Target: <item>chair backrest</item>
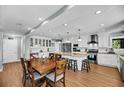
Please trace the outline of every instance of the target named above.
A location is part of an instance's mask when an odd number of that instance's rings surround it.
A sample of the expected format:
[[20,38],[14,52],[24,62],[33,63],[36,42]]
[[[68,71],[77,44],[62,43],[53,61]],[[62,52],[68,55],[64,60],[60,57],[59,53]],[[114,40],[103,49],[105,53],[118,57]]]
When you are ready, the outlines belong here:
[[30,59],[34,58],[38,58],[39,57],[39,53],[30,53]]
[[30,78],[34,80],[33,71],[32,66],[32,62],[36,61],[34,60],[36,59],[31,59],[31,60],[27,62],[27,67]]
[[54,53],[49,53],[49,59],[52,60],[54,59]]
[[62,57],[62,55],[60,54],[55,54],[55,61],[59,61]]
[[20,58],[22,67],[23,69],[23,73],[26,74],[27,68],[26,70],[26,65],[24,59],[25,58]]
[[62,60],[60,61],[56,61],[55,76],[57,76],[63,74],[65,74],[66,64],[66,60]]

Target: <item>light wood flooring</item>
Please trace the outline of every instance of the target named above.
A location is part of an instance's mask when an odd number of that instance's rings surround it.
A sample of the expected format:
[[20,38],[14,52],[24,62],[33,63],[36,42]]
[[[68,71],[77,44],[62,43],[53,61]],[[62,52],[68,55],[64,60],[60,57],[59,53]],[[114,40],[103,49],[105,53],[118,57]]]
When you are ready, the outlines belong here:
[[[81,72],[82,71],[77,71],[75,72],[71,70],[66,70],[66,87],[124,87],[124,82],[121,81],[120,74],[116,68],[112,68],[101,66],[95,64],[91,64],[91,70],[87,73],[85,70]],[[2,72],[0,72],[0,86],[3,87],[22,87],[22,71],[21,64],[18,62],[13,62],[15,63],[4,64],[4,71]],[[30,87],[31,85],[29,80],[26,85]]]

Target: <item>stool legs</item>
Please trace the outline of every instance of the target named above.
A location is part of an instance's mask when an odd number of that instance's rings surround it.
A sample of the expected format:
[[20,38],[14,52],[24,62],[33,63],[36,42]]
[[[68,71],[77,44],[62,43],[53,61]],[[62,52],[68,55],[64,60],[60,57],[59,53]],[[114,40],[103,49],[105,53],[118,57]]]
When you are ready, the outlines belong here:
[[81,72],[83,70],[87,70],[87,73],[90,69],[90,63],[87,61],[82,61],[82,63]]
[[77,64],[77,62],[74,62],[74,73],[76,69],[77,70],[78,69]]
[[77,63],[77,60],[73,60],[71,59],[69,60],[68,69],[72,68],[70,69],[72,70],[73,68],[74,72],[78,69]]

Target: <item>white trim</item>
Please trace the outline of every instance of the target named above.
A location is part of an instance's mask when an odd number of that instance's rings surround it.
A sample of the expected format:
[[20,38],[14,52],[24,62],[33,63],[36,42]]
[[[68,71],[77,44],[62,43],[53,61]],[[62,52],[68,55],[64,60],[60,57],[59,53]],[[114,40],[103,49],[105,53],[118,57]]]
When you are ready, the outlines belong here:
[[18,60],[8,61],[4,61],[3,64],[8,63],[19,62],[20,62],[19,58]]

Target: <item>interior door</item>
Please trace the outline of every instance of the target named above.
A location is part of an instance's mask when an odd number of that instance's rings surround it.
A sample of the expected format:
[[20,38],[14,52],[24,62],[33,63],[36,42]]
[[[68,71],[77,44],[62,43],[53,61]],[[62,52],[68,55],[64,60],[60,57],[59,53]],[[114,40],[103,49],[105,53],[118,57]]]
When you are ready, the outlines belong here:
[[18,44],[17,39],[9,38],[11,39],[7,38],[4,38],[3,41],[3,59],[4,63],[12,62],[17,60],[18,58]]

